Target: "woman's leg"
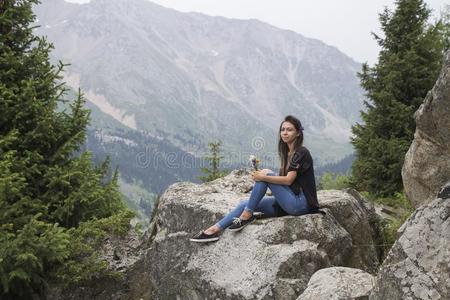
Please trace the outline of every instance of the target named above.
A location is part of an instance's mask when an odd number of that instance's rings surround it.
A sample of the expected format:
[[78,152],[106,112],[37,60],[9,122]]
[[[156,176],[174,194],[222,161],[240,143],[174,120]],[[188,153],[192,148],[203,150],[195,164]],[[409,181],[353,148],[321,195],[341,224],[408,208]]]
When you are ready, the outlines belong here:
[[[303,194],[295,195],[289,186],[258,181],[256,182],[248,203],[244,210],[243,215],[247,212],[251,214],[257,207],[260,200],[265,195],[267,188],[270,188],[277,202],[281,207],[285,211],[289,214],[294,215],[300,215],[308,212],[308,208],[305,196]],[[270,173],[266,175],[273,176],[278,176],[274,173]]]
[[[212,229],[209,231],[205,231],[208,233],[213,233],[218,232],[211,227],[217,227],[218,231],[223,230],[231,225],[233,221],[233,218],[238,218],[242,213],[244,209],[248,203],[248,200],[241,200],[237,206],[233,210],[207,230]],[[267,196],[262,199],[258,204],[254,211],[263,213],[265,217],[272,217],[276,216],[276,212],[274,206],[275,202],[275,198],[271,196]]]
[[277,213],[275,208],[274,206],[276,202],[276,201],[275,197],[271,196],[264,196],[262,200],[258,203],[258,205],[255,210],[255,212],[261,212],[265,218],[272,217],[276,217]]
[[[243,219],[248,219],[256,210],[264,213],[265,217],[272,217],[277,216],[274,207],[275,201],[280,205],[283,210],[292,215],[300,215],[308,212],[306,200],[303,194],[296,196],[288,186],[268,183],[261,181],[257,181],[254,185],[249,200],[241,200],[235,208],[217,223],[206,230],[205,232],[209,234],[223,230],[231,225],[234,218],[240,217]],[[268,187],[270,188],[274,196],[275,197],[264,197]],[[274,173],[269,173],[268,176],[278,176]]]
[[299,195],[295,195],[289,186],[268,183],[268,186],[270,189],[280,207],[287,213],[291,215],[301,215],[309,212],[309,210],[306,198],[302,191]]
[[266,193],[268,186],[267,182],[261,181],[256,181],[254,185],[249,199],[247,204],[244,209],[246,211],[250,213],[250,216],[256,209],[256,208],[261,200],[262,200]]
[[219,230],[223,230],[232,224],[233,218],[235,218],[239,217],[247,204],[248,200],[241,200],[236,207],[220,220],[214,225],[217,226]]
[[[276,216],[274,205],[275,201],[275,197],[264,197],[267,189],[267,183],[263,182],[256,182],[254,186],[249,200],[241,200],[238,205],[234,209],[218,222],[204,231],[205,234],[210,235],[217,233],[223,230],[228,227],[233,223],[233,219],[241,217],[241,215],[246,213],[249,214],[247,219],[251,217],[254,211],[259,211],[263,213],[267,217]],[[200,237],[193,237],[198,241],[204,238]],[[245,212],[246,208],[249,210]],[[248,208],[251,207],[251,210]]]

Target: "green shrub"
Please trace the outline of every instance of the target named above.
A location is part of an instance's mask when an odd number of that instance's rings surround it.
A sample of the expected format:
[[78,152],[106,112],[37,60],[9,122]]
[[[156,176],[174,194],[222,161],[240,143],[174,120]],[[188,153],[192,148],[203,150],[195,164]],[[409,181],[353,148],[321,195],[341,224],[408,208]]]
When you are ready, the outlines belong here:
[[85,283],[95,278],[117,278],[120,274],[110,271],[106,262],[100,256],[98,249],[105,237],[123,236],[128,232],[130,219],[135,215],[129,211],[123,211],[107,218],[95,219],[85,222],[76,228],[69,229],[70,239],[70,245],[71,249],[70,254],[61,266],[55,270],[54,276],[55,280],[65,286],[71,286]]

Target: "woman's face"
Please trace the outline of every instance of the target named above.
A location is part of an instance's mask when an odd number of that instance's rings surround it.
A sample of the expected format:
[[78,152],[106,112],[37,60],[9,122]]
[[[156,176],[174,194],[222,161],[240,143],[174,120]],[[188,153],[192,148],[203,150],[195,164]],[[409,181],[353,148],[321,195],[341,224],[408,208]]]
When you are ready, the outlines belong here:
[[284,143],[291,143],[297,138],[298,132],[292,123],[286,121],[282,123],[280,132],[280,136]]

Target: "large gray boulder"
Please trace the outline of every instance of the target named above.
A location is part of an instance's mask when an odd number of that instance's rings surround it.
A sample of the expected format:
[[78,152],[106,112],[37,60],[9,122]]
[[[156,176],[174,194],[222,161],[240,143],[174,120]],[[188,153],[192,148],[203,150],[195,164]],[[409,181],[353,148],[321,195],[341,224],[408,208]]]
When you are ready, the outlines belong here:
[[245,171],[237,170],[225,177],[203,185],[183,182],[175,184],[168,188],[161,198],[155,232],[148,254],[150,263],[148,271],[154,287],[152,297],[159,299],[181,298],[188,299],[295,299],[304,291],[311,276],[319,269],[334,266],[351,266],[373,272],[378,268],[378,261],[372,237],[373,233],[369,220],[372,210],[369,206],[362,204],[363,199],[342,191],[319,191],[319,200],[327,215],[315,214],[296,217],[289,216],[259,220],[239,233],[224,232],[218,242],[210,244],[194,244],[187,241],[193,234],[213,224],[236,205],[241,199],[247,199],[253,182]]
[[151,259],[154,263],[150,266],[152,280],[157,288],[154,297],[162,299],[178,298],[187,299],[203,299],[211,297],[213,299],[268,299],[275,297],[282,299],[293,299],[304,290],[311,275],[319,269],[324,267],[343,264],[346,255],[351,248],[351,237],[330,215],[323,217],[319,215],[299,217],[292,217],[264,220],[248,227],[240,233],[225,232],[217,243],[206,245],[191,244],[188,239],[192,234],[187,232],[161,233],[157,235],[150,249]]
[[438,194],[447,199],[438,198],[428,204],[418,208],[407,222],[400,227],[399,232],[400,236],[394,244],[379,272],[375,289],[370,299],[425,299],[429,300],[450,299],[450,198],[450,183]]
[[372,275],[368,273],[358,269],[343,267],[333,267],[322,269],[313,274],[304,293],[299,296],[296,300],[340,300],[344,299],[348,300],[359,299],[357,300],[369,299],[369,295],[373,288],[374,283],[374,279]]
[[402,173],[404,187],[408,198],[412,201],[413,205],[417,207],[424,203],[428,203],[435,198],[439,189],[450,177],[450,51],[447,52],[445,61],[439,77],[433,89],[429,92],[420,108],[415,112],[415,119],[417,125],[413,143],[406,155]]

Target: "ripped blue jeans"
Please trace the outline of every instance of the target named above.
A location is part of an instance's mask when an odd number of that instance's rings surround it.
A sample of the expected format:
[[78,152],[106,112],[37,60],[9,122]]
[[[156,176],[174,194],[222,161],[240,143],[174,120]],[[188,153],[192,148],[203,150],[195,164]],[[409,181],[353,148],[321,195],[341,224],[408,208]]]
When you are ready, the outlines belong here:
[[[237,207],[236,207],[224,217],[215,224],[222,230],[228,227],[232,224],[233,218],[238,218],[244,210],[251,212],[260,212],[264,214],[264,217],[276,217],[277,213],[274,204],[277,203],[284,211],[290,215],[300,215],[308,213],[309,209],[306,199],[302,191],[297,195],[295,195],[289,186],[264,182],[265,181],[257,181],[254,185],[249,199],[240,201]],[[273,196],[265,196],[268,187],[272,192]],[[268,173],[267,176],[278,176],[274,173]]]

